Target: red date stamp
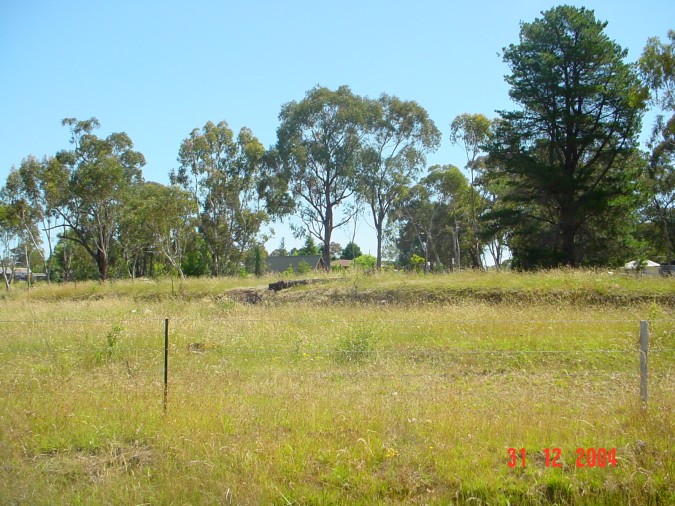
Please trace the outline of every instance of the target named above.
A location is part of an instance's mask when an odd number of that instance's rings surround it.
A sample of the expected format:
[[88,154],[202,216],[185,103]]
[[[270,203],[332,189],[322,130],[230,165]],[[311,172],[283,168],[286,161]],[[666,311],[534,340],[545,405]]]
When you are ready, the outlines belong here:
[[[616,448],[607,449],[605,448],[576,448],[576,461],[575,466],[579,468],[593,468],[598,467],[602,468],[610,466],[617,467]],[[512,468],[519,467],[526,467],[527,463],[527,452],[525,448],[508,448],[507,453],[507,465]],[[559,448],[544,448],[543,453],[545,457],[545,467],[558,468],[562,468],[562,450]]]

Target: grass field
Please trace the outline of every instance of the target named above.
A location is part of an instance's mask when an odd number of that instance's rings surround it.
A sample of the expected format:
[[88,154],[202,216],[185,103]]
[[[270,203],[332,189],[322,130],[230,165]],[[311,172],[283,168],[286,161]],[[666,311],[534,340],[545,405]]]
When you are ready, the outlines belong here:
[[[432,276],[392,274],[375,276],[347,275],[335,280],[267,295],[255,306],[230,299],[228,291],[267,283],[251,279],[171,281],[47,286],[17,290],[0,300],[0,504],[670,504],[675,501],[673,409],[675,405],[675,283],[669,279],[636,278],[597,272],[558,271],[533,275],[501,273]],[[639,320],[650,321],[649,402],[645,410],[639,399]],[[616,449],[616,465],[593,465],[588,454],[577,467],[577,448]],[[166,414],[163,408],[164,318],[170,318],[169,384]],[[526,466],[508,467],[508,448],[527,449]],[[545,449],[560,448],[559,467],[546,466]]]

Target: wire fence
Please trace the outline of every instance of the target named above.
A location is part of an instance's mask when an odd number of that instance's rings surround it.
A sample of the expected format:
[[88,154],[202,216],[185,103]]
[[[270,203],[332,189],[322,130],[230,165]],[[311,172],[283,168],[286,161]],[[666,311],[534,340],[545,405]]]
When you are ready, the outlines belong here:
[[[501,379],[503,388],[489,386],[490,395],[509,395],[508,382],[517,378],[541,381],[582,379],[612,389],[634,390],[645,405],[648,399],[648,377],[655,381],[666,395],[672,395],[675,358],[675,319],[661,318],[649,324],[633,319],[528,320],[488,319],[364,319],[308,318],[304,319],[202,318],[176,317],[172,319],[140,316],[131,318],[0,320],[0,385],[30,381],[66,381],[84,376],[111,381],[133,380],[133,386],[144,384],[155,389],[160,384],[165,410],[173,382],[178,392],[184,384],[193,385],[195,375],[213,379],[231,378],[257,382],[272,375],[277,381],[282,376],[293,381],[368,380],[403,383],[412,379],[446,383],[466,376]],[[457,390],[456,395],[472,395],[467,391]]]

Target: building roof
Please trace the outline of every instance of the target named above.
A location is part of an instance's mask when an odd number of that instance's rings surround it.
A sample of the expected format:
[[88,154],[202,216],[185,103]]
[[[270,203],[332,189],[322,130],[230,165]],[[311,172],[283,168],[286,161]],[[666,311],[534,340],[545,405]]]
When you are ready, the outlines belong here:
[[266,259],[268,271],[273,272],[282,272],[287,270],[291,266],[296,272],[300,270],[300,264],[303,262],[309,265],[313,269],[317,269],[321,264],[322,255],[300,255],[298,256],[270,256]]
[[[660,267],[660,264],[657,263],[650,260],[646,260],[642,267]],[[637,261],[632,261],[627,263],[626,263],[624,267],[626,269],[636,269],[637,267]]]

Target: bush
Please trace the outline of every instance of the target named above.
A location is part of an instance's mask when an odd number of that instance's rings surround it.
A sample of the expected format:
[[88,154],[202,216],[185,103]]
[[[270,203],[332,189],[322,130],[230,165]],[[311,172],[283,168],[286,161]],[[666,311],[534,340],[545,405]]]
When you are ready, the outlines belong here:
[[373,270],[375,267],[377,261],[376,257],[368,254],[364,254],[356,258],[354,262],[357,267],[364,270]]
[[300,261],[298,265],[298,272],[301,274],[305,274],[311,271],[312,269],[311,265],[308,263],[304,261]]
[[412,254],[410,258],[410,264],[414,270],[419,272],[419,271],[423,270],[425,263],[425,259],[422,257],[418,255],[414,254]]

